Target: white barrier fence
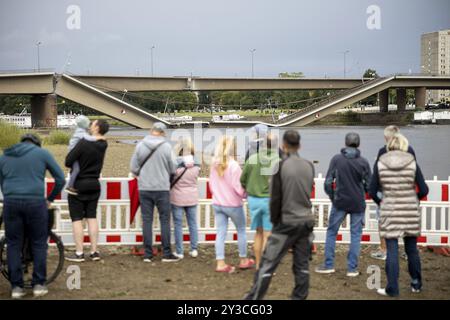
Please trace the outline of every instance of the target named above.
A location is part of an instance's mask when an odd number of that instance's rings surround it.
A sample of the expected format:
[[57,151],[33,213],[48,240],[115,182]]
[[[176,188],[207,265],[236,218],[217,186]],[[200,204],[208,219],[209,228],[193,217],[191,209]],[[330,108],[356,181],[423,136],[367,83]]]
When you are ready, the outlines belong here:
[[[130,223],[130,200],[100,200],[97,210],[100,231],[99,238],[99,245],[134,245],[141,244],[143,240],[142,231],[142,224],[140,211],[137,212],[134,223]],[[422,245],[443,246],[449,246],[450,230],[450,202],[432,201],[423,201],[420,208],[421,212],[421,235],[418,239],[418,243]],[[215,239],[216,224],[210,199],[199,200],[197,220],[200,243],[213,243]],[[60,235],[65,245],[73,245],[72,229],[66,200],[58,200],[53,204],[58,210],[56,211],[54,232]],[[327,199],[312,199],[316,225],[314,231],[315,243],[324,243],[328,219],[331,208],[331,202]],[[365,218],[365,224],[361,240],[364,244],[379,244],[378,227],[376,217],[376,205],[371,201],[367,201],[367,206]],[[350,243],[350,218],[348,214],[337,236],[337,243]],[[160,236],[158,216],[155,211],[154,226],[154,243],[160,242]],[[237,234],[234,226],[230,222],[227,238],[227,242],[233,242],[237,240]],[[189,236],[186,221],[184,221],[184,241],[188,244]],[[247,236],[249,241],[253,240],[254,232],[247,228]],[[246,204],[244,208],[248,219],[248,210]],[[89,242],[89,237],[85,235],[85,242]]]

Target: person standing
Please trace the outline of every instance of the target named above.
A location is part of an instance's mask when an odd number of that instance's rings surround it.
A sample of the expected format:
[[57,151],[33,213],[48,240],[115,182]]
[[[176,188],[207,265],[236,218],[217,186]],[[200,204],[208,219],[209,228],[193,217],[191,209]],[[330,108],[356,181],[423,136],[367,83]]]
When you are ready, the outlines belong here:
[[331,212],[329,216],[325,247],[325,262],[314,270],[318,273],[325,274],[334,273],[335,244],[338,231],[347,214],[350,214],[350,221],[351,241],[349,251],[347,258],[347,276],[351,277],[355,277],[359,275],[358,264],[362,231],[365,220],[365,211],[366,207],[365,194],[368,190],[370,181],[371,173],[370,167],[368,161],[362,157],[358,148],[360,144],[360,138],[358,134],[351,132],[346,135],[345,140],[346,147],[342,149],[340,154],[335,155],[332,159],[325,180],[325,191],[332,202]]
[[[26,134],[21,137],[21,142],[5,150],[0,159],[0,187],[4,196],[3,215],[3,220],[5,224],[5,234],[8,249],[7,254],[8,270],[12,290],[11,297],[17,299],[26,295],[24,288],[22,258],[23,241],[25,236],[30,239],[31,247],[33,254],[33,268],[32,283],[34,297],[42,296],[48,293],[46,285],[46,277],[48,238],[48,209],[65,185],[64,173],[50,153],[46,150],[41,148],[41,141],[36,135]],[[47,169],[55,180],[55,184],[50,194],[45,199],[45,176]]]
[[268,239],[267,245],[262,257],[260,266],[255,275],[251,290],[244,298],[248,300],[258,300],[263,299],[269,287],[273,275],[277,267],[290,248],[293,248],[293,270],[295,278],[295,286],[292,293],[292,299],[298,300],[307,298],[309,289],[309,263],[310,251],[313,239],[314,217],[310,198],[314,182],[314,167],[312,163],[299,156],[298,152],[300,148],[300,136],[297,131],[289,130],[284,133],[282,147],[285,155],[282,161],[273,168],[273,175],[270,185],[270,213],[273,226],[272,233]]
[[[69,142],[69,153],[73,149],[80,140],[83,139],[90,141],[96,141],[97,139],[89,134],[90,121],[87,117],[83,115],[78,115],[75,120],[77,126]],[[77,176],[79,172],[79,166],[78,162],[74,162],[71,167],[70,178],[65,189],[66,193],[74,195],[77,195],[77,190],[73,187],[76,180]]]
[[143,232],[145,252],[143,262],[152,262],[153,256],[153,218],[155,205],[158,209],[161,231],[161,236],[163,251],[163,255],[162,262],[176,262],[180,259],[171,252],[170,232],[170,215],[171,211],[170,198],[170,185],[171,175],[175,174],[176,168],[171,147],[165,137],[166,126],[160,122],[155,122],[149,134],[140,142],[137,145],[130,164],[132,174],[138,177],[139,196],[141,204],[141,209],[143,225]]
[[176,253],[173,254],[182,260],[184,258],[183,237],[183,212],[186,213],[187,222],[189,230],[190,242],[190,256],[194,258],[198,257],[198,237],[197,214],[197,208],[199,195],[197,182],[200,170],[199,165],[195,163],[194,158],[195,152],[193,144],[190,138],[184,138],[176,145],[174,149],[177,156],[177,161],[178,167],[171,186],[170,199],[174,224],[174,231],[176,247]]
[[[387,147],[386,147],[390,140],[396,133],[400,133],[400,129],[394,125],[390,125],[385,128],[384,131],[385,146],[379,149],[375,163],[374,164],[373,171],[374,173],[378,165],[378,161],[381,156],[387,152]],[[380,244],[379,249],[371,253],[371,257],[375,259],[382,260],[386,260],[386,244],[384,238],[380,236]],[[408,145],[408,152],[415,157],[415,153],[412,147]],[[377,219],[379,222],[380,213],[377,207]],[[380,191],[377,197],[382,198],[381,192]],[[373,183],[373,179],[372,181],[371,183]]]
[[274,149],[276,144],[273,136],[269,134],[259,147],[257,152],[251,155],[245,163],[240,180],[242,186],[246,191],[248,195],[247,200],[251,218],[251,229],[256,231],[253,245],[256,263],[257,270],[261,260],[261,256],[267,242],[269,236],[272,229],[272,225],[270,221],[269,202],[269,180],[272,174],[274,165],[279,161],[278,150]]
[[[411,291],[418,294],[422,288],[421,266],[419,254],[417,247],[417,238],[420,234],[420,224],[419,199],[427,195],[429,191],[419,166],[417,164],[414,156],[408,152],[409,148],[408,140],[401,133],[396,133],[388,142],[386,148],[387,152],[380,157],[375,168],[369,193],[373,199],[380,207],[380,236],[385,239],[387,251],[386,265],[385,265],[387,280],[386,288],[377,289],[378,294],[393,297],[399,295],[398,279],[399,275],[398,248],[398,239],[403,238],[408,261],[408,269],[411,279]],[[378,196],[378,191],[383,193],[382,200]],[[416,192],[416,185],[419,190]]]
[[90,127],[90,132],[97,141],[89,141],[85,139],[81,139],[71,151],[67,155],[65,161],[65,165],[70,168],[75,162],[79,163],[80,170],[74,183],[74,187],[77,191],[77,195],[69,194],[68,199],[69,211],[72,222],[73,236],[75,241],[76,249],[75,253],[65,257],[67,261],[78,262],[85,262],[83,246],[84,235],[83,226],[83,219],[87,220],[90,245],[90,254],[89,256],[92,261],[99,261],[101,258],[97,247],[99,230],[97,218],[96,219],[98,202],[101,192],[101,188],[99,180],[100,174],[103,167],[104,159],[108,144],[104,135],[109,131],[109,124],[103,119],[93,121]]
[[216,148],[211,169],[209,183],[210,189],[212,193],[212,202],[215,215],[217,229],[217,233],[215,245],[216,255],[216,272],[220,272],[231,273],[235,271],[235,267],[225,263],[225,243],[229,219],[231,219],[236,227],[238,236],[238,245],[240,261],[239,269],[248,269],[253,267],[255,263],[252,259],[247,258],[246,218],[243,206],[243,198],[245,198],[246,194],[240,183],[241,169],[238,163],[235,159],[236,153],[236,146],[233,138],[229,136],[222,136]]

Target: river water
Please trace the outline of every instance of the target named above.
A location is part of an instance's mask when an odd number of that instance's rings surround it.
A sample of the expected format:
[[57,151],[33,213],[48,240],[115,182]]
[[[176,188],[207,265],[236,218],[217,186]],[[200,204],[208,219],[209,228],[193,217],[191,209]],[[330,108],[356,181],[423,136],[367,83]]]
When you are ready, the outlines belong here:
[[[316,167],[316,174],[321,173],[325,175],[330,160],[334,154],[338,153],[344,145],[344,138],[346,133],[351,131],[359,133],[361,138],[361,144],[360,149],[363,157],[367,159],[372,167],[378,151],[384,145],[383,131],[384,127],[372,126],[336,126],[330,127],[316,126],[301,128],[295,128],[301,135],[301,147],[300,154],[305,158],[314,162]],[[441,180],[447,180],[450,176],[450,125],[413,125],[400,128],[401,132],[405,135],[416,152],[418,162],[426,178],[431,180],[435,175]],[[190,135],[195,141],[195,137],[202,137],[203,142],[202,151],[212,153],[214,145],[210,137],[227,131],[239,138],[247,133],[249,128],[235,129],[216,129],[203,129],[199,132],[194,133],[194,129],[169,129],[167,135],[171,140],[175,141],[177,136]],[[146,130],[123,128],[113,128],[109,134],[120,136],[144,136],[149,132]],[[247,138],[245,144],[238,153],[241,162],[249,139]],[[280,131],[280,135],[286,130],[291,128],[284,128]]]

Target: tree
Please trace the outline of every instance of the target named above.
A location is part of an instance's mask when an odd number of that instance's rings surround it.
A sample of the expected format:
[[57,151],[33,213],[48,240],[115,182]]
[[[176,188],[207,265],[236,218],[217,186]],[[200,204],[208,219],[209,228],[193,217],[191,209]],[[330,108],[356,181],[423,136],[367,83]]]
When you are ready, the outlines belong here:
[[375,69],[370,69],[370,68],[366,70],[363,75],[363,78],[378,78],[379,76],[376,71]]
[[[366,98],[361,101],[361,104],[366,105],[375,105],[377,101],[377,95],[373,95],[371,96]],[[366,70],[363,75],[363,78],[378,78],[379,76],[376,71],[375,69],[370,69],[370,68]]]

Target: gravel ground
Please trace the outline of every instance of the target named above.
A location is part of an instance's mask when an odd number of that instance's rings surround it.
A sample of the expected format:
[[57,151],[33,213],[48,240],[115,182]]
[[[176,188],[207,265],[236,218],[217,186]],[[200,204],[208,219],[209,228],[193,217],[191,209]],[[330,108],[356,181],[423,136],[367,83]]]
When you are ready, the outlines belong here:
[[[85,262],[80,264],[81,272],[81,290],[67,290],[66,283],[68,275],[65,271],[71,263],[66,261],[63,271],[54,283],[49,286],[50,293],[43,299],[194,299],[241,299],[251,285],[255,270],[238,271],[233,274],[221,274],[214,272],[214,245],[202,245],[198,258],[185,257],[182,261],[175,263],[162,263],[159,256],[150,264],[142,262],[141,257],[130,255],[130,247],[102,247],[103,260],[99,262]],[[336,256],[336,275],[320,275],[313,272],[314,267],[320,264],[323,258],[323,251],[320,246],[310,265],[311,274],[309,299],[319,300],[324,299],[391,299],[378,296],[374,291],[367,288],[366,283],[368,276],[366,270],[369,265],[378,265],[381,269],[382,287],[385,283],[384,262],[369,258],[369,254],[372,248],[364,246],[361,253],[360,266],[361,276],[354,278],[347,278],[345,274],[347,246],[338,245]],[[421,294],[412,294],[409,290],[409,280],[406,261],[401,260],[400,285],[401,291],[399,299],[450,299],[450,259],[427,252],[421,252],[424,288]],[[284,259],[277,270],[266,298],[271,299],[289,299],[293,284],[293,276],[291,271],[292,257],[289,253]],[[229,263],[238,264],[238,257],[236,245],[227,245],[227,258]],[[3,277],[0,281],[0,299],[9,299],[9,284]],[[29,293],[28,299],[33,299]]]

